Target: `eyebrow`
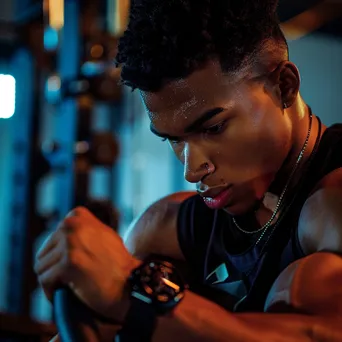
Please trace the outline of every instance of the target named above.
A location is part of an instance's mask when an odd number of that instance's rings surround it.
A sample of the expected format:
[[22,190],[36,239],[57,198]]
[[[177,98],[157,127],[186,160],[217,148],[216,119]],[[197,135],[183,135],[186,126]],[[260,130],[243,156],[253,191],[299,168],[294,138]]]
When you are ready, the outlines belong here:
[[[185,128],[184,132],[186,133],[190,133],[197,130],[203,124],[211,119],[224,111],[225,109],[221,107],[216,107],[205,112],[198,118],[195,121]],[[160,132],[157,131],[151,123],[150,128],[151,132],[157,136],[163,138],[165,138],[171,140],[177,140],[178,138],[179,137],[171,136],[168,134]]]

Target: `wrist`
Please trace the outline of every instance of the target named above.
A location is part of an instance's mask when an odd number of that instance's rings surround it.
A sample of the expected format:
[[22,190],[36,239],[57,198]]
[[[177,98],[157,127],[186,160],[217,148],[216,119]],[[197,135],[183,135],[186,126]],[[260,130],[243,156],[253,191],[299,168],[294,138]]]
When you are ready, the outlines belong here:
[[143,263],[132,272],[128,286],[128,292],[126,292],[125,308],[121,313],[122,322],[124,323],[120,332],[120,337],[124,341],[128,341],[139,340],[144,342],[151,340],[157,321],[158,317],[170,314],[183,298],[185,290],[187,286],[182,280],[180,274],[174,266],[169,262],[152,259]]
[[135,258],[132,259],[125,269],[124,273],[125,275],[123,284],[122,289],[121,297],[117,300],[115,302],[108,316],[110,320],[118,324],[122,325],[124,322],[130,307],[131,301],[131,286],[129,282],[129,278],[134,270],[139,267],[143,262]]

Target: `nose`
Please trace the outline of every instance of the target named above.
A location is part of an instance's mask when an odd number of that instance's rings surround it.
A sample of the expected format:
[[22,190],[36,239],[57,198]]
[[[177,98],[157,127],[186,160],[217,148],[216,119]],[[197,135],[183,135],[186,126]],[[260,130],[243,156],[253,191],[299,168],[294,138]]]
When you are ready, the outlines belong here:
[[197,148],[193,146],[190,149],[189,143],[184,150],[184,176],[185,180],[191,183],[196,183],[200,182],[203,178],[213,171],[213,165],[207,161],[205,157],[201,151]]
[[190,183],[197,183],[201,181],[207,174],[208,176],[208,166],[207,168],[208,163],[203,163],[196,169],[192,169],[186,165],[184,167],[184,178]]

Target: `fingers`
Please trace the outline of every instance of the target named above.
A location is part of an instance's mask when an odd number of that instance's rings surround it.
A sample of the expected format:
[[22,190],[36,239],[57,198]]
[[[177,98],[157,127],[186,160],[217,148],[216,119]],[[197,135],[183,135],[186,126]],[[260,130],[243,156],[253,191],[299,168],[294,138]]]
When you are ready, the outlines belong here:
[[62,255],[62,249],[61,251],[60,245],[56,245],[56,247],[43,255],[39,258],[37,260],[35,264],[34,269],[35,273],[39,276],[42,274],[54,265],[61,261]]
[[63,221],[59,224],[57,228],[45,241],[38,251],[34,268],[40,283],[48,299],[52,301],[55,290],[59,287],[68,284],[71,278],[78,278],[76,269],[81,268],[81,263],[84,261],[82,256],[84,252],[84,240],[91,242],[92,236],[87,228],[98,227],[97,219],[85,208],[79,207],[71,211]]
[[72,240],[72,234],[76,232],[77,228],[81,226],[82,222],[80,216],[69,216],[60,223],[57,228],[56,231],[49,235],[40,248],[37,254],[36,258],[39,259],[43,258],[47,254],[51,252],[57,245],[60,241],[64,239],[70,241]]
[[76,207],[76,208],[69,212],[66,218],[71,217],[81,217],[90,219],[94,219],[95,217],[89,210],[84,207]]
[[39,282],[40,282],[47,297],[49,301],[53,302],[53,295],[56,289],[66,283],[63,280],[65,272],[65,268],[59,263],[54,265],[47,270],[42,274],[39,277]]
[[[51,301],[53,300],[53,296],[55,291],[62,286],[68,285],[70,288],[72,283],[74,282],[78,283],[79,278],[81,273],[80,269],[82,268],[84,263],[80,253],[73,251],[68,254],[62,252],[64,251],[59,251],[56,255],[57,262],[53,262],[54,256],[51,257],[48,261],[44,261],[44,265],[39,269],[40,273],[38,279],[42,287],[47,298]],[[51,256],[49,254],[46,259]],[[37,265],[37,270],[39,267]]]
[[65,233],[69,233],[73,231],[77,226],[79,222],[79,218],[85,218],[91,220],[95,218],[86,208],[82,207],[77,207],[69,213],[66,217],[58,226],[55,232],[50,235],[44,242],[40,248],[37,253],[37,257],[38,259],[42,257],[49,252],[57,245],[60,238],[60,230],[64,231]]
[[61,222],[56,231],[47,238],[40,249],[37,255],[34,267],[35,272],[38,276],[38,279],[48,299],[51,301],[55,290],[60,286],[65,284],[67,281],[66,277],[73,263],[72,256],[74,253],[75,247],[77,243],[77,239],[76,232],[80,226],[80,222],[81,218],[78,216],[70,216]]
[[42,258],[54,248],[56,247],[59,241],[60,237],[60,235],[58,231],[55,232],[50,234],[43,243],[41,247],[39,249],[36,255],[36,259],[38,259]]

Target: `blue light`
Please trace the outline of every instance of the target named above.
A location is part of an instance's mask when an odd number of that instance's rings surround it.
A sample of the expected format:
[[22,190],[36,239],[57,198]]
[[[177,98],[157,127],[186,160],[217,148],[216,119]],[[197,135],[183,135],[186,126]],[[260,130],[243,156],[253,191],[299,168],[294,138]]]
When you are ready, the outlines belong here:
[[53,51],[57,49],[58,47],[59,40],[58,31],[54,29],[51,27],[47,27],[44,31],[44,46],[47,51]]
[[14,115],[15,111],[15,100],[16,92],[15,90],[16,86],[16,82],[14,77],[10,75],[2,74],[0,74],[0,119],[8,119],[12,117]]
[[104,68],[103,63],[96,62],[92,62],[88,61],[82,65],[81,70],[82,74],[87,77],[92,77],[100,75],[102,72],[103,74]]

